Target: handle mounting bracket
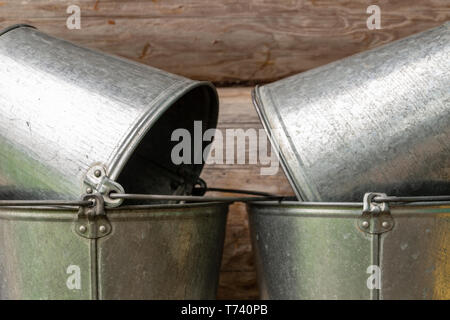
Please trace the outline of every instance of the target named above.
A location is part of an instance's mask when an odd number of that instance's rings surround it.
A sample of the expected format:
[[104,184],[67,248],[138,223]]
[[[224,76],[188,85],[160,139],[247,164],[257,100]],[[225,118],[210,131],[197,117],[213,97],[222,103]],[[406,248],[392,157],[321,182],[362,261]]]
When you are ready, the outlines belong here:
[[387,232],[391,230],[394,226],[395,222],[391,214],[389,204],[386,202],[375,202],[373,201],[375,197],[380,197],[384,198],[387,197],[385,193],[376,193],[372,192],[364,194],[363,207],[363,211],[357,223],[360,230],[366,233],[373,234],[379,234]]

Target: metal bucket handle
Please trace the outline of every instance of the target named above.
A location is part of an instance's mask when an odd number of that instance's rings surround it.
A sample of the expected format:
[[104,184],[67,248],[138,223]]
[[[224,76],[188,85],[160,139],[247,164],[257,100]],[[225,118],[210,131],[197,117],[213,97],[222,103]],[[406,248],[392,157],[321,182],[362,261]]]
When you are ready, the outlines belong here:
[[[288,199],[289,197],[270,194],[263,192],[245,190],[218,188],[208,188],[204,183],[204,190],[196,190],[195,193],[218,192],[254,195],[257,196],[243,197],[203,196],[204,195],[177,195],[132,194],[120,193],[113,191],[107,195],[106,199],[112,199],[113,201],[134,200],[163,201],[203,202],[222,202],[227,203],[261,201],[282,201]],[[65,206],[85,208],[92,208],[97,206],[95,199],[102,197],[102,205],[106,204],[104,194],[94,193],[96,194],[87,194],[82,196],[81,200],[77,201],[57,200],[0,200],[0,207],[29,206],[58,207]]]
[[[271,201],[276,200],[281,201],[287,199],[287,197],[264,192],[238,189],[216,188],[209,188],[204,180],[200,178],[198,178],[191,195],[164,195],[142,194],[129,194],[117,192],[111,192],[108,196],[110,199],[123,201],[124,200],[137,200],[160,201],[175,201],[198,202],[225,202],[229,203],[238,202],[265,201]],[[215,192],[228,193],[252,195],[254,197],[234,197],[212,196],[205,196],[203,195],[208,192]]]
[[[160,201],[210,202],[224,202],[229,203],[240,202],[277,201],[281,203],[284,201],[293,201],[296,197],[288,196],[284,196],[263,192],[237,189],[217,188],[209,188],[204,181],[199,179],[194,188],[193,195],[166,195],[144,194],[135,194],[121,193],[114,191],[110,192],[106,198],[114,201],[119,200],[137,200]],[[389,203],[410,203],[443,202],[450,201],[450,195],[432,196],[420,196],[406,197],[388,196],[384,193],[369,192],[364,195],[363,213],[374,216],[380,213],[389,211]],[[69,200],[0,200],[0,207],[29,206],[62,207],[60,206],[83,207],[94,207],[96,202],[92,200],[93,194],[82,195],[81,200],[67,201]],[[203,196],[207,192],[218,192],[253,195],[249,197],[237,197]],[[98,194],[105,200],[105,194]]]

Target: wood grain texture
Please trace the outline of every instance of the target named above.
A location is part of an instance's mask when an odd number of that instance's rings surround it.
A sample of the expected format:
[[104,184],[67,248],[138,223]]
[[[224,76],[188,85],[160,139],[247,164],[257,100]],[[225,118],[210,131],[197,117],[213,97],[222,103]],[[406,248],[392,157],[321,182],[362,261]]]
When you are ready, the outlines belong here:
[[[342,0],[280,0],[276,1],[260,0],[220,0],[216,1],[198,0],[179,1],[173,0],[59,0],[0,0],[0,29],[15,23],[29,23],[48,33],[83,45],[119,55],[192,78],[210,80],[222,84],[267,82],[310,69],[361,51],[369,49],[441,24],[450,19],[450,0]],[[73,3],[81,7],[81,30],[70,30],[66,28],[67,7]],[[373,3],[381,7],[381,30],[367,30],[367,7]]]
[[[247,212],[244,204],[233,204],[230,208],[227,226],[227,231],[219,285],[218,299],[258,299],[256,276],[248,226]],[[286,195],[294,195],[293,191],[280,167],[277,175],[264,176],[260,175],[260,165],[240,164],[242,165],[207,165],[203,171],[202,178],[211,186],[227,188],[233,188],[254,190]],[[219,128],[223,130],[229,128],[258,129],[262,127],[251,100],[251,88],[220,88],[219,95],[221,103],[219,115]]]

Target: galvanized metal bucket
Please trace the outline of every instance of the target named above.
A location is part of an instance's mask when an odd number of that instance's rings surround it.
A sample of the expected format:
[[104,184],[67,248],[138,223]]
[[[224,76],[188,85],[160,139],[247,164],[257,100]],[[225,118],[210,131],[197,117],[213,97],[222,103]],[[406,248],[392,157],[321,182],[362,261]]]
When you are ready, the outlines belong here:
[[99,195],[86,196],[83,202],[95,200],[95,207],[83,205],[80,209],[64,206],[0,207],[0,299],[215,299],[223,246],[228,205],[224,203],[209,203],[132,206],[102,210],[103,197]]
[[449,194],[450,187],[450,22],[442,26],[360,54],[266,85],[257,87],[253,92],[255,105],[274,146],[278,151],[287,176],[299,199],[305,201],[359,201],[367,190],[377,190],[392,195],[403,196]]
[[414,201],[418,199],[400,199],[372,193],[365,196],[363,203],[254,202],[248,205],[250,226],[253,248],[255,254],[259,285],[262,298],[269,299],[450,299],[450,206],[449,197],[445,197],[447,202],[438,201],[418,203],[407,203],[402,201]]
[[177,165],[171,161],[171,151],[176,142],[170,140],[174,129],[183,128],[194,134],[194,120],[202,121],[202,129],[214,128],[217,124],[218,100],[216,90],[210,83],[194,81],[124,59],[93,51],[44,34],[31,27],[22,25],[10,28],[0,34],[0,199],[76,199],[86,192],[102,192],[108,206],[118,206],[122,200],[108,198],[109,192],[137,192],[157,194],[189,194],[198,178],[203,165],[203,161]]

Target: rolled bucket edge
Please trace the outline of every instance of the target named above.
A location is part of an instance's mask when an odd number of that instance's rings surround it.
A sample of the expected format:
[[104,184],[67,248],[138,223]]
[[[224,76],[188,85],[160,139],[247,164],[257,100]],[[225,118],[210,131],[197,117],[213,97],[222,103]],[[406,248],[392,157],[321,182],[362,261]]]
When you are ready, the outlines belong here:
[[[171,89],[174,94],[170,100],[166,100],[161,103],[156,113],[147,112],[151,109],[147,109],[142,115],[128,131],[127,135],[119,142],[117,151],[111,154],[107,163],[109,178],[116,181],[136,149],[143,141],[148,133],[156,122],[178,101],[184,96],[195,89],[203,86],[207,89],[211,99],[209,107],[212,113],[208,121],[208,128],[216,128],[218,119],[219,100],[217,91],[215,87],[211,82],[205,81],[197,81],[186,78],[183,82],[179,83]],[[177,91],[181,86],[189,84],[181,90]]]
[[[261,97],[261,91],[263,88],[263,86],[257,85],[252,91],[252,99],[254,107],[272,145],[274,149],[281,164],[283,170],[290,184],[299,200],[302,201],[308,198],[305,192],[305,188],[308,184],[304,182],[303,186],[298,186],[295,182],[293,171],[289,163],[285,157],[285,153],[281,151],[277,138],[273,135],[272,131],[273,125],[272,127],[269,121],[275,121],[279,127],[283,126],[282,122],[279,120],[278,116],[269,118],[266,113],[267,108]],[[289,143],[286,145],[290,154],[294,155],[291,144]],[[305,173],[300,166],[298,168],[301,172],[302,177],[305,178]],[[311,200],[321,201],[321,199],[316,198]],[[272,109],[275,105],[272,103]],[[310,191],[309,193],[314,193]],[[285,133],[285,130],[282,131]]]
[[1,36],[13,30],[24,27],[29,28],[37,29],[37,28],[31,25],[27,24],[15,24],[0,30],[0,36]]

